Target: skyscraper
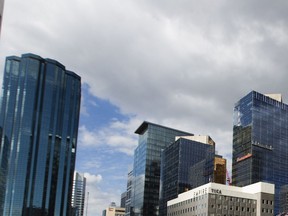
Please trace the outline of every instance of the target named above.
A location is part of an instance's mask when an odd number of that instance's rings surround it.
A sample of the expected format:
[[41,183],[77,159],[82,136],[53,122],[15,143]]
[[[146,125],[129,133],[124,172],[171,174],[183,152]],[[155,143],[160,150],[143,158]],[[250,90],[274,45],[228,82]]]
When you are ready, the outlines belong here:
[[261,181],[267,182],[275,184],[275,214],[279,212],[280,204],[280,188],[288,184],[288,105],[284,104],[282,101],[281,95],[264,95],[258,92],[252,91],[235,104],[234,113],[233,136],[233,150],[232,173],[232,184],[238,186],[243,186],[255,183]]
[[132,194],[133,182],[133,171],[131,171],[128,173],[127,186],[126,194],[125,207],[125,214],[126,216],[130,216],[131,206],[131,198]]
[[139,127],[134,133],[139,134],[139,139],[137,148],[135,149],[134,156],[133,177],[131,203],[131,210],[130,215],[137,216],[143,215],[144,216],[155,216],[159,214],[159,195],[160,173],[160,164],[161,150],[165,148],[173,142],[174,142],[176,136],[190,136],[194,134],[189,133],[166,127],[145,121]]
[[73,177],[76,153],[81,91],[81,84],[80,77],[74,73],[66,70],[64,65],[52,59],[44,59],[39,56],[31,54],[24,54],[21,58],[13,56],[6,58],[0,112],[0,126],[2,130],[0,142],[0,167],[5,170],[5,175],[1,182],[0,188],[1,204],[0,215],[11,216],[42,215],[61,215],[65,216],[70,214]]
[[[167,202],[172,199],[177,198],[178,194],[182,193],[186,191],[205,184],[210,182],[213,178],[214,170],[215,142],[208,136],[188,136],[190,137],[182,136],[184,137],[179,137],[176,141],[163,150],[161,157],[161,168],[160,185],[159,208],[159,216],[167,216]],[[200,164],[200,170],[197,169],[198,172],[193,172],[193,176],[199,175],[198,182],[191,182],[189,176],[189,172],[190,168],[195,167],[196,164]],[[198,139],[199,137],[204,138],[203,142]]]
[[86,191],[86,179],[83,174],[77,173],[79,172],[74,172],[73,186],[72,195],[72,200],[73,216],[83,216],[84,214],[85,195]]

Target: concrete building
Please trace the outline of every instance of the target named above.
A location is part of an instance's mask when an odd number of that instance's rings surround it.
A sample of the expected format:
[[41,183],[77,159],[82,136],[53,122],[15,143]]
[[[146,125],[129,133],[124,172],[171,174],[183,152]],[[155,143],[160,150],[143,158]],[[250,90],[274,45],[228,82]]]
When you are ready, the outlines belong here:
[[274,216],[274,184],[260,182],[244,187],[237,187],[214,183],[209,183],[178,195],[178,198],[168,201],[167,208],[167,216],[239,216]]
[[285,191],[283,187],[288,184],[288,159],[287,155],[288,143],[288,105],[282,102],[281,94],[267,95],[252,91],[237,102],[234,107],[233,138],[232,182],[232,184],[240,187],[252,184],[261,181],[275,184],[275,215],[280,212],[287,211],[288,202],[287,198],[283,195]]
[[77,173],[79,172],[74,172],[73,184],[72,195],[72,202],[71,202],[73,210],[73,216],[83,216],[84,214],[85,199],[86,187],[86,179],[83,174]]
[[103,216],[124,216],[125,214],[125,208],[118,207],[112,206],[110,206],[103,211]]

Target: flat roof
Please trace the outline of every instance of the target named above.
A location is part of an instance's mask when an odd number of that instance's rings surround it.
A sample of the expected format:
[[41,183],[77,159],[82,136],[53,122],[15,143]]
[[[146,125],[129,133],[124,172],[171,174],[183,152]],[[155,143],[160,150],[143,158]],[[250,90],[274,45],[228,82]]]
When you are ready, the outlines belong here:
[[138,134],[140,135],[144,133],[148,127],[149,124],[152,125],[160,127],[167,129],[168,129],[181,132],[182,133],[186,133],[188,135],[194,135],[194,134],[187,132],[172,128],[168,127],[153,123],[147,121],[143,121],[143,123],[138,127],[134,133]]

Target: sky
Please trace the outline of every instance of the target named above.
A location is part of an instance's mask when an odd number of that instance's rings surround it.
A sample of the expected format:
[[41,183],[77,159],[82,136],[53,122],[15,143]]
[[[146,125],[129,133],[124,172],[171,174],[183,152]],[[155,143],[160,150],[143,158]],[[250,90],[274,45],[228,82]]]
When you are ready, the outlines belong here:
[[[219,0],[215,1],[195,0],[79,0],[6,0],[5,4],[0,43],[0,65],[3,69],[6,56],[32,53],[57,60],[82,77],[82,97],[76,167],[77,171],[84,173],[87,178],[87,189],[89,193],[88,216],[100,216],[103,209],[113,202],[120,205],[120,194],[125,191],[127,175],[133,165],[133,152],[137,144],[138,137],[133,133],[144,120],[196,134],[210,135],[215,142],[218,153],[228,159],[229,171],[231,169],[233,106],[241,98],[253,90],[263,93],[281,93],[285,103],[288,97],[287,87],[288,73],[288,0]],[[0,69],[1,78],[3,73]]]

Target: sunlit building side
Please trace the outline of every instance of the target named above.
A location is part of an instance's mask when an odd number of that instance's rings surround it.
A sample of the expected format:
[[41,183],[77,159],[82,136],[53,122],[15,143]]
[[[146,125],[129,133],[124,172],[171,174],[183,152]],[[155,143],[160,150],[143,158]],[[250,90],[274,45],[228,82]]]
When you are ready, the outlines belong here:
[[83,216],[84,214],[85,201],[86,185],[86,179],[83,174],[77,173],[79,172],[74,172],[73,186],[72,195],[72,203],[71,201],[73,212],[73,216]]

